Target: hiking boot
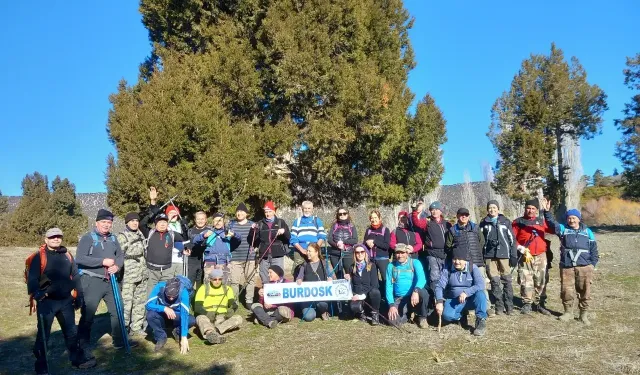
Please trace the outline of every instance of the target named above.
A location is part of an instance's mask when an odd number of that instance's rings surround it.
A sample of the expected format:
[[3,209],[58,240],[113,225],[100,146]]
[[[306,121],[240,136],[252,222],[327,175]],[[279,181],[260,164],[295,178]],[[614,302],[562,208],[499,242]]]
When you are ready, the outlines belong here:
[[495,314],[495,315],[500,316],[504,315],[504,311],[501,307],[500,309],[496,307]]
[[225,342],[226,340],[224,337],[218,334],[213,330],[212,330],[207,333],[205,337],[206,341],[213,345],[216,344],[221,344]]
[[74,353],[72,362],[72,366],[81,369],[88,369],[96,366],[96,361],[94,357],[87,357],[83,349],[79,349],[78,351]]
[[421,317],[418,320],[417,325],[419,328],[424,329],[428,328],[427,318]]
[[177,343],[179,344],[180,342],[180,335],[179,328],[174,328],[172,331],[172,336]]
[[[113,345],[114,349],[119,350],[124,348],[125,347],[124,342],[121,342],[117,343],[113,343]],[[138,346],[138,344],[137,342],[133,340],[130,340],[128,341],[130,349]]]
[[573,312],[571,306],[565,306],[564,309],[564,313],[559,317],[557,318],[561,321],[565,322],[569,322],[573,320],[574,318]]
[[130,333],[130,336],[137,337],[143,337],[143,338],[147,336],[147,335],[146,331],[145,331],[141,329],[141,330],[134,331]]
[[473,334],[475,336],[484,336],[484,335],[486,331],[486,319],[478,318],[477,317],[475,328]]
[[488,317],[492,317],[496,315],[496,313],[493,308],[489,307],[487,311],[487,313]]
[[534,306],[536,311],[546,316],[550,316],[551,314],[551,312],[545,308],[543,304],[541,303]]
[[155,352],[159,352],[165,345],[167,341],[167,339],[165,338],[158,340],[155,345],[154,350]]
[[521,310],[521,314],[523,314],[527,315],[531,313],[532,309],[532,305],[529,303],[525,304],[524,304]]
[[278,321],[274,319],[275,320],[271,320],[267,325],[268,328],[272,329],[277,327],[278,323]]
[[324,312],[321,316],[321,318],[324,322],[325,321],[329,320],[329,314],[328,312]]
[[380,325],[379,318],[379,313],[373,311],[370,324],[373,326],[377,326]]
[[468,321],[468,315],[464,313],[463,313],[460,318],[459,323],[462,328],[465,328],[469,326]]
[[579,319],[584,325],[589,326],[591,325],[590,321],[588,319],[586,310],[581,310],[580,313]]
[[506,315],[510,316],[513,315],[514,310],[513,307],[514,306],[507,306],[506,311]]

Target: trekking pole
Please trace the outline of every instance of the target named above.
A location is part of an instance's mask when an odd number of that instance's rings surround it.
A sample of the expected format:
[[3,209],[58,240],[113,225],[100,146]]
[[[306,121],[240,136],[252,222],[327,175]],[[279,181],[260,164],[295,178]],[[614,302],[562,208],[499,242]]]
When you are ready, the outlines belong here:
[[[325,267],[327,272],[330,272],[331,270],[329,265],[329,261],[330,259],[328,255],[328,249],[326,245],[326,242],[323,241],[323,246],[325,253]],[[330,314],[333,318],[334,314],[333,307],[333,303],[331,303],[329,304],[330,308]]]
[[[524,246],[525,248],[529,248],[528,247],[538,235],[536,230],[532,230],[532,235],[530,239],[528,240]],[[512,275],[514,271],[518,266],[521,260],[524,253],[520,253],[519,257],[518,257],[516,266],[514,266],[511,270],[510,274]]]
[[[401,326],[393,324],[382,314],[381,314],[379,310],[378,311],[378,316],[382,318],[388,325],[397,329],[401,332],[404,333],[410,334],[411,332],[408,331],[403,329]],[[362,300],[363,303],[367,306],[373,311],[375,311],[375,310],[371,305],[366,302],[366,300]]]
[[[243,291],[245,291],[249,284],[250,284],[250,280],[254,277],[255,277],[255,274],[259,267],[260,263],[263,259],[266,254],[271,252],[271,247],[275,241],[277,237],[278,236],[274,236],[274,237],[269,244],[268,243],[267,249],[263,254],[258,260],[253,270],[250,275],[251,276],[246,279],[246,284],[242,287],[238,293],[238,297]],[[254,239],[255,237],[255,231],[254,233]]]
[[39,324],[41,328],[41,333],[45,358],[46,368],[47,366],[47,373],[52,374],[50,367],[48,352],[46,336],[45,332],[44,319],[41,313],[36,314],[38,315]]
[[160,211],[170,203],[173,203],[173,200],[180,194],[177,194],[171,198],[161,206],[158,210]]
[[124,343],[125,350],[128,355],[131,351],[125,322],[122,302],[118,287],[116,278],[114,274],[110,274],[110,280],[117,312],[117,316],[120,324],[122,339]]

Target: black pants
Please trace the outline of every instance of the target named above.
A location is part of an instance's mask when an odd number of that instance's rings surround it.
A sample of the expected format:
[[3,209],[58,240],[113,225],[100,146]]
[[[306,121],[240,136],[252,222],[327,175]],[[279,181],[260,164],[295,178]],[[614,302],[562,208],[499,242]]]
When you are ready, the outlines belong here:
[[349,273],[354,263],[353,253],[349,251],[344,251],[346,252],[342,252],[342,256],[338,253],[331,253],[329,255],[332,267],[332,271],[335,270],[335,277],[331,276],[331,271],[329,276],[335,279],[343,279],[345,274],[345,273]]
[[369,307],[361,301],[350,301],[350,305],[351,311],[355,314],[363,313],[365,310],[369,310],[374,309],[370,312],[379,312],[380,305],[381,301],[381,292],[377,289],[373,289],[368,292],[364,301],[368,303],[371,306]]
[[188,271],[187,278],[191,281],[192,285],[196,285],[199,286],[203,284],[203,263],[201,258],[193,257],[187,257]]
[[99,302],[103,299],[106,303],[111,323],[111,334],[113,342],[115,345],[123,344],[114,297],[110,281],[105,279],[94,277],[85,274],[80,277],[84,295],[84,303],[81,309],[81,318],[78,327],[78,337],[80,346],[84,348],[90,343],[91,330],[95,314],[97,310]]
[[42,331],[44,330],[45,337],[48,345],[52,324],[55,317],[61,328],[69,355],[70,360],[74,363],[81,359],[81,355],[78,349],[78,342],[75,321],[75,314],[73,306],[73,298],[69,298],[61,300],[44,299],[37,304],[38,324],[38,331],[33,351],[36,360],[34,365],[36,373],[44,373],[49,371],[46,365],[46,358],[44,348],[45,344],[42,339]]
[[395,298],[395,303],[398,308],[398,317],[389,323],[396,325],[407,322],[409,314],[413,311],[421,318],[426,318],[429,314],[429,303],[431,298],[428,290],[423,288],[418,288],[419,301],[416,306],[411,306],[411,294],[407,295],[409,296]]

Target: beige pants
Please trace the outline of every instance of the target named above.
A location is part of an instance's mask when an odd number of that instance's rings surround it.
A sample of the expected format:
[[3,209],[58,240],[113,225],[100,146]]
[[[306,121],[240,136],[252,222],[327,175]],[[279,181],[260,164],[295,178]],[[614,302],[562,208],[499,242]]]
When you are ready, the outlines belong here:
[[485,262],[487,269],[487,274],[489,279],[497,277],[505,276],[510,274],[509,259],[500,259],[494,258],[492,259],[486,259]]
[[213,323],[206,315],[200,315],[196,317],[196,324],[199,330],[203,336],[206,336],[210,331],[215,330],[220,334],[224,334],[224,333],[239,327],[242,323],[243,320],[241,316],[237,315],[233,315],[231,318],[226,319],[224,314],[217,314]]
[[[255,279],[258,272],[254,272],[255,268],[255,261],[251,260],[246,262],[234,261],[230,262],[229,266],[230,278],[230,283],[236,297],[239,298],[238,294],[241,288],[246,284],[245,295],[246,306],[250,306],[254,302],[255,284]],[[250,280],[248,280],[248,276],[252,276]]]

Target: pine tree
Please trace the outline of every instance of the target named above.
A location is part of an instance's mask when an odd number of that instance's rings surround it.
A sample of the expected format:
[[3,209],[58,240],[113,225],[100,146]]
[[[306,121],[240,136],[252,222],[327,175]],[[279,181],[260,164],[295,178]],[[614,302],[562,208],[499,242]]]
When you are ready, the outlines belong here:
[[601,131],[603,112],[607,109],[605,93],[596,85],[589,85],[586,73],[576,58],[572,58],[570,64],[565,61],[562,51],[552,44],[549,55],[533,55],[523,62],[520,70],[513,80],[509,91],[504,93],[495,103],[492,110],[492,122],[488,134],[498,154],[499,159],[494,187],[499,192],[507,195],[516,200],[525,200],[541,188],[554,200],[564,206],[570,186],[567,176],[569,166],[565,163],[563,151],[567,144],[574,144],[581,138],[590,139]]
[[[623,112],[626,117],[614,121],[622,134],[622,141],[617,143],[616,155],[622,163],[624,170],[623,176],[625,181],[625,196],[636,199],[640,198],[640,92],[632,97],[631,102],[626,104]],[[625,78],[624,82],[631,90],[640,90],[640,52],[634,58],[628,57],[626,62],[627,67],[624,71]]]
[[281,203],[311,199],[319,203],[399,202],[433,186],[442,174],[439,146],[444,142],[444,118],[429,95],[419,104],[415,115],[408,114],[413,95],[407,87],[408,73],[415,65],[408,35],[412,22],[401,1],[359,0],[293,2],[286,0],[256,1],[143,0],[140,9],[155,49],[141,67],[141,79],[132,87],[123,82],[111,100],[113,104],[108,126],[110,138],[118,152],[118,159],[110,158],[107,181],[109,204],[119,214],[145,203],[147,186],[158,185],[167,196],[180,192],[180,203],[189,213],[202,208],[228,210],[241,200],[274,198]]
[[619,174],[618,168],[614,168],[612,176],[618,176]]
[[8,212],[8,201],[7,197],[3,196],[1,190],[0,192],[0,215],[1,215]]
[[605,178],[605,176],[602,170],[598,169],[594,172],[593,178],[592,176],[593,185],[595,186],[599,186],[603,185],[603,182]]

